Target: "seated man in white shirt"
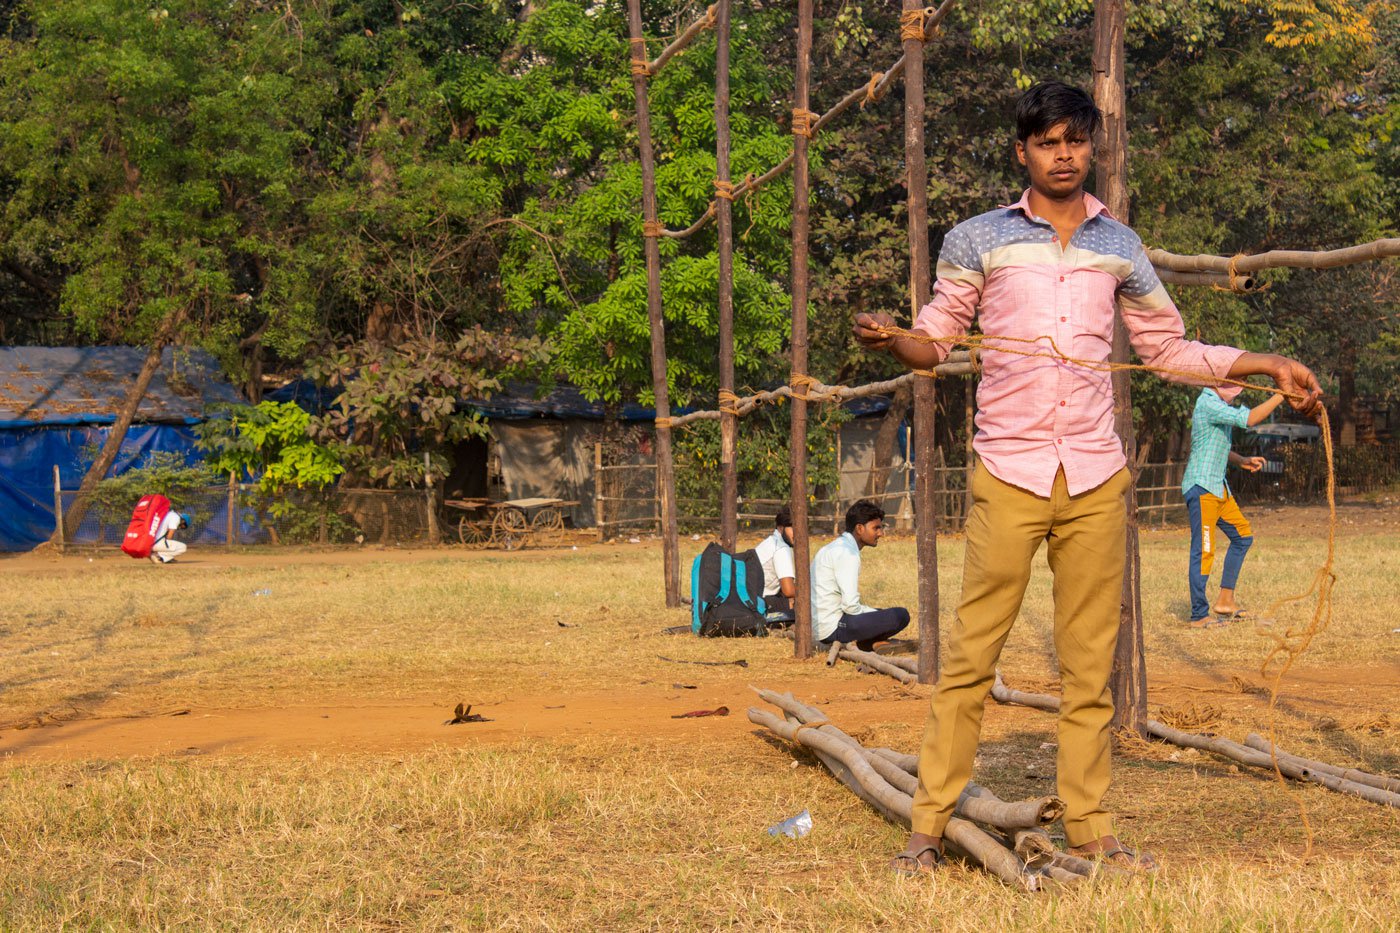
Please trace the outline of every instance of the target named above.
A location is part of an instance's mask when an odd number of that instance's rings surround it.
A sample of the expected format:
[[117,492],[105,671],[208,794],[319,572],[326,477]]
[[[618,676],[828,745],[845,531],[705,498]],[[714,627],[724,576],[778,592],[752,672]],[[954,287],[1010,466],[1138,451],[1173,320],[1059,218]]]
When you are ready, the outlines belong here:
[[156,540],[151,549],[150,560],[156,563],[169,563],[188,549],[186,544],[172,538],[171,534],[178,529],[188,527],[189,523],[188,515],[172,510],[165,515],[156,531]]
[[784,506],[775,517],[775,531],[755,547],[754,551],[763,566],[764,576],[763,599],[770,612],[784,613],[789,620],[793,606],[792,601],[796,593],[795,566],[792,542],[793,526],[789,507]]
[[833,642],[854,643],[862,650],[871,650],[878,641],[885,640],[900,632],[909,624],[910,616],[906,608],[875,609],[862,604],[859,592],[860,550],[866,547],[875,547],[884,533],[884,511],[872,500],[862,499],[852,505],[845,516],[846,533],[821,549],[813,560],[811,574],[812,624],[816,640],[828,644]]

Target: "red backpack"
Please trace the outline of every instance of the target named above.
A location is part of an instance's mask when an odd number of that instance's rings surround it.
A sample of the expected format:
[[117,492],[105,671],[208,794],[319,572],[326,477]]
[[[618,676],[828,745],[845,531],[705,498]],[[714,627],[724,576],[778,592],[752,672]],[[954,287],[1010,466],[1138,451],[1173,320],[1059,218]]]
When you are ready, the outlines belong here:
[[156,539],[156,535],[161,523],[171,510],[171,504],[166,496],[158,494],[151,494],[142,497],[135,508],[122,544],[121,549],[131,557],[141,559],[149,557]]

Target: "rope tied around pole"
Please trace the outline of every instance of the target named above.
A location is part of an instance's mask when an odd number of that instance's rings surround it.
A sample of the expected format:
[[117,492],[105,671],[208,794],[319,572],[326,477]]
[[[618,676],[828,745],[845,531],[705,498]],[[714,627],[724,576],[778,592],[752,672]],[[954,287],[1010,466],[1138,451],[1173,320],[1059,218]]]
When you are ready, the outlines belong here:
[[644,38],[638,37],[629,39],[632,56],[630,60],[631,75],[645,77],[651,75],[651,63],[647,55]]
[[935,370],[929,369],[911,369],[911,371],[914,375],[927,377],[931,379],[938,379],[938,374]]
[[819,728],[830,723],[830,721],[823,719],[799,724],[792,734],[791,741],[798,742],[798,738],[802,731],[809,728]]
[[925,22],[934,17],[937,11],[933,6],[915,10],[905,11],[901,14],[900,25],[900,35],[901,41],[913,39],[922,43],[927,42],[930,37],[937,34],[937,26],[931,34],[925,30]]
[[654,418],[654,423],[657,428],[668,430],[675,426],[677,418],[666,416],[658,416]]
[[879,91],[879,83],[885,76],[885,72],[875,71],[871,76],[867,85],[864,98],[860,104],[861,109],[865,108],[867,104],[878,101],[884,96],[884,92]]
[[644,220],[642,226],[642,233],[644,238],[658,238],[664,235],[665,227],[660,221]]
[[813,127],[819,118],[818,114],[810,110],[795,107],[792,111],[792,133],[796,136],[802,136],[809,139],[813,138],[814,132]]
[[744,203],[749,212],[750,222],[741,237],[746,240],[756,223],[756,219],[759,209],[759,204],[757,179],[754,173],[748,172],[740,187],[743,191]]
[[1239,272],[1238,265],[1240,260],[1247,258],[1247,254],[1238,253],[1230,258],[1227,268],[1228,282],[1227,286],[1211,285],[1212,290],[1240,294],[1249,294],[1263,291],[1269,288],[1271,283],[1266,283],[1261,287],[1254,287],[1252,276]]
[[807,374],[793,372],[790,377],[789,384],[792,390],[791,395],[793,399],[808,402],[821,402],[826,400],[824,396],[811,394],[806,390],[813,385],[820,385],[820,381]]
[[713,181],[716,197],[732,202],[735,200],[735,187],[731,181],[717,178]]
[[712,4],[707,7],[706,13],[703,22],[702,28],[713,28],[717,23],[717,5]]
[[724,389],[720,389],[718,393],[719,410],[721,413],[730,415],[736,417],[740,417],[742,413],[737,407],[741,400],[734,392]]

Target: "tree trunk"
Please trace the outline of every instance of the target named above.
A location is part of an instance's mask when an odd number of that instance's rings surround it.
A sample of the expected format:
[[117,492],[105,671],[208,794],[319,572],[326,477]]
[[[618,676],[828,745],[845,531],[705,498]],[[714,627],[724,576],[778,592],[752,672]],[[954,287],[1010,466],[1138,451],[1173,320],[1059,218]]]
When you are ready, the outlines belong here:
[[1343,339],[1337,356],[1338,364],[1338,399],[1336,409],[1339,417],[1336,438],[1338,447],[1354,447],[1357,442],[1357,422],[1355,372],[1356,351],[1352,341]]
[[49,543],[58,547],[66,543],[59,537],[66,532],[70,536],[76,532],[89,507],[90,500],[98,485],[114,462],[127,432],[161,362],[162,353],[168,341],[168,328],[165,333],[159,334],[149,350],[143,365],[126,397],[116,420],[112,425],[97,457],[85,475],[74,501],[66,513],[61,527],[64,531],[56,529]]
[[[1103,135],[1100,141],[1097,174],[1097,194],[1116,218],[1127,224],[1130,204],[1126,182],[1127,143],[1124,40],[1126,17],[1125,0],[1096,0],[1093,60],[1094,98],[1104,117]],[[1119,632],[1111,682],[1116,725],[1142,735],[1147,717],[1145,658],[1141,597],[1141,573],[1136,504],[1135,473],[1125,496],[1126,528],[1126,559],[1120,606]],[[1137,460],[1128,371],[1114,372],[1112,381],[1115,403],[1115,423],[1130,471]],[[1128,362],[1129,340],[1120,315],[1115,315],[1112,361]]]
[[[899,387],[892,398],[890,406],[882,420],[875,438],[871,471],[869,475],[866,496],[877,498],[885,494],[891,470],[891,464],[900,428],[908,412],[912,399],[912,388],[906,384]],[[912,456],[913,452],[908,450],[907,455]]]

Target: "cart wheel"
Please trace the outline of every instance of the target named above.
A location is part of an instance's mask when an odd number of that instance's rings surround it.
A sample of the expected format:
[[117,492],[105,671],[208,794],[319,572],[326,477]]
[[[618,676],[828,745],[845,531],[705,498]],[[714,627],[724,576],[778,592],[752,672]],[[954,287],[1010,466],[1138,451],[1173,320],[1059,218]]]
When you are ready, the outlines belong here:
[[559,541],[564,531],[564,520],[560,508],[549,506],[541,509],[535,513],[531,522],[531,528],[532,536],[552,544]]
[[497,511],[492,524],[492,542],[506,550],[513,550],[524,546],[529,530],[529,523],[523,511],[515,508],[505,508]]
[[487,543],[490,538],[491,529],[487,523],[463,516],[458,523],[458,533],[462,544],[471,547],[478,547]]

